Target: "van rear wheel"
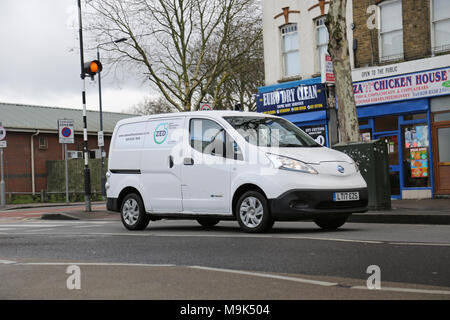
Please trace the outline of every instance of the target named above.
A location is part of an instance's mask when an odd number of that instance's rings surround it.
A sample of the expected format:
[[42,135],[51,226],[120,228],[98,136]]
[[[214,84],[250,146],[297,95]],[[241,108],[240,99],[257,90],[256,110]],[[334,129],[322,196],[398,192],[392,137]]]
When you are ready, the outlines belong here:
[[146,214],[142,200],[140,196],[134,193],[129,193],[124,199],[121,206],[121,218],[122,222],[126,229],[131,230],[144,230],[148,225],[150,221],[150,215]]
[[219,219],[215,218],[198,218],[197,221],[201,226],[206,227],[212,227],[219,223],[220,221]]
[[247,191],[241,196],[237,202],[235,211],[238,222],[241,228],[245,231],[251,233],[260,233],[269,231],[272,228],[274,221],[270,213],[267,198],[258,191]]
[[345,216],[329,217],[323,217],[315,219],[314,220],[314,221],[318,226],[324,230],[335,230],[345,224],[349,216],[350,215],[343,215]]

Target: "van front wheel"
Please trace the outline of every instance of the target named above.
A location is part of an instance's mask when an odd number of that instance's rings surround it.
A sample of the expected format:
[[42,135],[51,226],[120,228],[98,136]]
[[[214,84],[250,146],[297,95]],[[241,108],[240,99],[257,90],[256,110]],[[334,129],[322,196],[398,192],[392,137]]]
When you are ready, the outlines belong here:
[[142,200],[140,196],[134,193],[126,195],[123,201],[121,207],[121,218],[122,222],[126,229],[131,230],[144,230],[148,225],[150,221],[150,216],[146,214]]
[[269,210],[268,202],[264,195],[257,191],[246,191],[239,199],[236,205],[236,217],[240,226],[244,231],[252,233],[260,233],[269,231],[274,223]]
[[348,214],[343,216],[331,217],[325,217],[314,219],[314,222],[321,228],[325,230],[335,230],[345,224],[348,218]]

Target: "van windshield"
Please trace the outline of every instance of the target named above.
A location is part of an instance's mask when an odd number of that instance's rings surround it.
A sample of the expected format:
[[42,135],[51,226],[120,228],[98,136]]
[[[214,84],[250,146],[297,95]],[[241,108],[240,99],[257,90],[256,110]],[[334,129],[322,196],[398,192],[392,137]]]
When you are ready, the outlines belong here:
[[251,144],[263,147],[323,147],[319,144],[307,134],[290,122],[282,118],[239,116],[231,116],[223,118],[232,125],[235,130],[236,130]]

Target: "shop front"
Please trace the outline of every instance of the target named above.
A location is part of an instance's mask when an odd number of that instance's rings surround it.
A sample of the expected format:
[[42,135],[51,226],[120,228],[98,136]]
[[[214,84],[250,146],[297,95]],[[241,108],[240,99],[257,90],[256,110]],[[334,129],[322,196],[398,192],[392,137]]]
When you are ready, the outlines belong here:
[[328,129],[326,107],[326,88],[321,82],[321,78],[314,78],[312,79],[295,81],[259,88],[259,92],[257,95],[257,111],[263,113],[276,115],[284,118],[295,124],[307,133],[320,144],[325,146],[329,146]]
[[441,68],[358,82],[354,82],[355,99],[362,140],[383,139],[387,142],[390,168],[391,192],[391,197],[395,199],[415,199],[430,198],[436,195],[450,194],[450,83],[450,67]]

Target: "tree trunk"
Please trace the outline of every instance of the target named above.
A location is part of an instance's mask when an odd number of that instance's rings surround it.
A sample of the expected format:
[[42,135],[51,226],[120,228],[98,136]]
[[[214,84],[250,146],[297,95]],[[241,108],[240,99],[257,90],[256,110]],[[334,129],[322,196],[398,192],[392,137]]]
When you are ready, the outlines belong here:
[[349,47],[347,39],[346,12],[347,0],[333,0],[330,5],[326,20],[326,24],[329,34],[329,38],[328,51],[332,59],[333,63],[336,86],[340,142],[343,143],[356,142],[360,141],[359,127],[353,90],[351,67],[349,55]]

